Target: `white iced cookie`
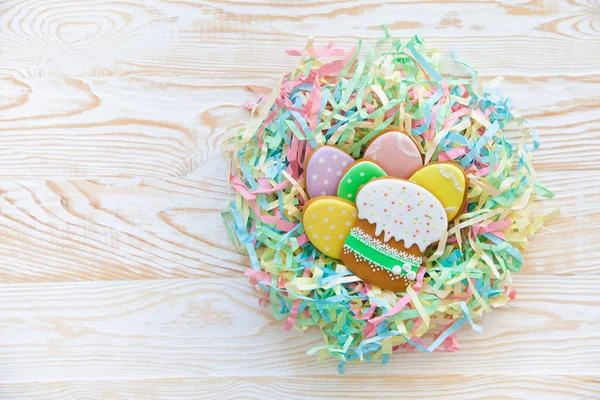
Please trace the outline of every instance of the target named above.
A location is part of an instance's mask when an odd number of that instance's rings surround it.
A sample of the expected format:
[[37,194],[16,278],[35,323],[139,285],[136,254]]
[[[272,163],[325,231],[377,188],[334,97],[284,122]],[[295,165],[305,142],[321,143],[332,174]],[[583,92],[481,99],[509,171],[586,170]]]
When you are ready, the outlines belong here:
[[440,240],[448,226],[447,214],[442,204],[432,193],[415,183],[393,178],[381,178],[369,182],[359,190],[356,200],[358,218],[345,241],[341,257],[342,263],[363,280],[382,288],[401,292],[411,283],[415,281],[422,262],[422,256],[428,246]]
[[378,179],[367,184],[359,191],[356,202],[358,211],[358,217],[366,220],[370,223],[375,225],[375,232],[377,236],[383,234],[383,241],[388,242],[392,237],[397,241],[403,241],[406,248],[416,244],[422,252],[432,243],[439,241],[443,232],[447,229],[448,220],[446,212],[438,199],[431,193],[422,187],[411,182],[393,179]]

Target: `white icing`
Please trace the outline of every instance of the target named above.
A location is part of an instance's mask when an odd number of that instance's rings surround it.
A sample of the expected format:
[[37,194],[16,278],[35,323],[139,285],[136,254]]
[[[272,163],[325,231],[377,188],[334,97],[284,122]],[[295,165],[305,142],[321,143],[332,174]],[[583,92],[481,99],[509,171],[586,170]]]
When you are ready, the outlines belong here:
[[[401,133],[398,133],[396,137],[396,142],[398,149],[406,155],[410,157],[416,158],[420,158],[421,155],[416,147],[412,141]],[[409,146],[407,146],[407,141],[411,142]]]
[[[402,259],[406,259],[412,262],[420,265],[422,262],[422,258],[417,256],[412,255],[402,251],[398,251],[398,250],[382,242],[378,239],[373,237],[369,234],[365,233],[362,229],[358,227],[351,228],[351,233],[358,239],[374,248],[378,251],[387,253],[399,261]],[[404,263],[401,268],[405,271],[411,270],[410,264]]]
[[378,237],[382,232],[386,243],[393,237],[397,241],[403,241],[406,249],[416,244],[423,253],[430,244],[438,241],[446,230],[448,222],[446,211],[438,199],[431,193],[425,189],[411,182],[394,179],[379,179],[368,183],[359,190],[356,200],[359,219],[365,219],[370,223],[375,225],[375,233]]
[[444,164],[440,164],[439,167],[440,173],[444,178],[452,180],[453,183],[456,190],[462,193],[464,191],[463,190],[462,186],[458,180],[457,176],[452,172],[447,169],[446,169]]
[[368,151],[369,154],[368,157],[375,161],[377,160],[377,154],[380,149],[381,149],[382,143],[380,142],[382,142],[380,138],[378,138],[369,146]]
[[457,211],[457,207],[453,206],[449,206],[451,207],[446,207],[445,210],[450,213],[452,212],[456,212]]

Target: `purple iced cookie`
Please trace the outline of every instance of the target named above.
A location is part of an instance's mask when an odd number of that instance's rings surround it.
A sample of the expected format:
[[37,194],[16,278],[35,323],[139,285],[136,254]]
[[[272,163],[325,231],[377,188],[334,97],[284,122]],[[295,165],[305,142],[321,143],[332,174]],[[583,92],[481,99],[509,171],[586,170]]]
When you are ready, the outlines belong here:
[[355,161],[352,157],[340,149],[330,146],[322,146],[313,151],[310,155],[306,167],[306,184],[308,193],[310,197],[327,196],[335,196],[337,191],[337,186],[345,169]]

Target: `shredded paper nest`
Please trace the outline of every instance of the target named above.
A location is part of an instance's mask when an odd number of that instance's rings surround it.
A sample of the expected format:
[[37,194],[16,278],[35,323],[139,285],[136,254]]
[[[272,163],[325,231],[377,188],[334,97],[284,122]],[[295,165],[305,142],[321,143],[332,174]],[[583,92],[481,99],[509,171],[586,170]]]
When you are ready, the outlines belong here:
[[[325,343],[307,351],[322,360],[332,357],[340,361],[340,370],[346,362],[356,360],[386,363],[393,351],[458,351],[457,332],[465,325],[481,332],[474,320],[493,308],[507,304],[515,294],[510,275],[520,270],[527,241],[552,214],[539,213],[538,198],[550,198],[553,194],[539,184],[531,161],[533,151],[539,146],[537,136],[524,119],[511,110],[511,102],[494,87],[501,79],[492,80],[485,89],[475,71],[456,59],[442,60],[440,52],[427,50],[422,39],[417,35],[406,43],[385,36],[369,56],[360,59],[361,42],[349,53],[332,44],[316,50],[310,40],[304,51],[290,50],[288,55],[301,57],[299,65],[280,82],[270,95],[256,103],[245,103],[254,112],[249,122],[223,144],[231,160],[230,181],[235,191],[235,199],[223,216],[234,243],[249,256],[249,268],[245,273],[263,293],[260,303],[271,308],[275,318],[282,321],[284,330],[319,327]],[[307,199],[304,183],[303,161],[312,150],[323,144],[333,145],[358,158],[373,137],[392,125],[411,133],[418,143],[426,162],[452,160],[465,168],[469,181],[467,212],[451,223],[446,236],[427,252],[416,282],[404,292],[393,293],[363,282],[337,261],[322,254],[308,241],[301,220],[301,210]],[[465,77],[453,77],[441,72],[440,61],[457,64],[465,71]],[[503,133],[510,128],[510,140]]]

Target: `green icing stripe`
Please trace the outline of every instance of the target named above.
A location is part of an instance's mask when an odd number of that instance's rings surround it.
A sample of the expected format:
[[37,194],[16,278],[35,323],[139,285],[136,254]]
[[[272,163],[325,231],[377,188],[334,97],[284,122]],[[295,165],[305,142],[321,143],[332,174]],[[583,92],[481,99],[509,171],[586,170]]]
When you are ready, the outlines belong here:
[[[363,241],[352,232],[347,238],[344,245],[347,246],[349,250],[367,260],[373,264],[391,271],[394,266],[399,265],[401,268],[404,264],[408,264],[411,266],[411,270],[416,273],[421,264],[401,257],[400,260],[382,250],[374,248],[372,245]],[[406,276],[406,271],[402,270],[401,276]]]
[[357,193],[361,186],[367,183],[371,180],[375,178],[383,177],[387,175],[383,169],[376,164],[368,161],[364,161],[357,164],[350,168],[340,181],[337,196],[350,201],[355,202]]

